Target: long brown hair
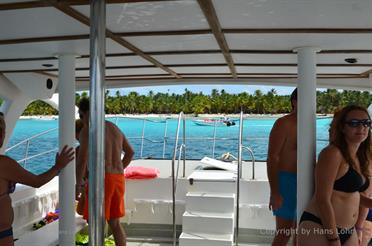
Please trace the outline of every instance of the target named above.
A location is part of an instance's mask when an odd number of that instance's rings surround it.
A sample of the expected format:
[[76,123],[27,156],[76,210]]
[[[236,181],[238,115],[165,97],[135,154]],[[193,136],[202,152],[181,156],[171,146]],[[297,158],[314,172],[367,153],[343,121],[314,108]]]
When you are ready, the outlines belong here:
[[[352,111],[361,111],[366,113],[370,120],[370,116],[367,110],[363,107],[358,106],[354,105],[349,105],[334,114],[334,117],[331,123],[330,136],[330,143],[336,146],[341,152],[344,158],[348,164],[355,168],[357,166],[352,159],[348,150],[348,145],[345,138],[343,131],[346,119],[348,114]],[[369,169],[370,160],[372,151],[371,150],[371,131],[368,131],[368,136],[366,140],[361,143],[358,149],[357,153],[357,157],[359,161],[362,174],[367,177],[371,176]]]

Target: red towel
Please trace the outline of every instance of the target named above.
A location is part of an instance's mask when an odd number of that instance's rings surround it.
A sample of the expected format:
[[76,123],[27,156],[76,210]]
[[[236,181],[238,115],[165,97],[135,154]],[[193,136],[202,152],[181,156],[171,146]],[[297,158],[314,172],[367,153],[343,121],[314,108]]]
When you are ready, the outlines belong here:
[[151,179],[156,178],[160,175],[160,171],[156,168],[150,168],[139,166],[130,166],[125,169],[125,178],[130,179]]

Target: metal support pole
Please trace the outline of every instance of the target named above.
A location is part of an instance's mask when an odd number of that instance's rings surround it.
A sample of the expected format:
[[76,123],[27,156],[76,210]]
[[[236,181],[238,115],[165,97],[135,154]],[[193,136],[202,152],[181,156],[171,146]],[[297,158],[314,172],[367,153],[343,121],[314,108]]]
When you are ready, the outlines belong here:
[[298,54],[298,83],[297,128],[297,179],[302,181],[297,183],[297,218],[299,218],[308,202],[311,199],[313,187],[313,177],[312,175],[315,162],[316,152],[316,54],[319,50],[313,47],[302,47],[295,50]]
[[[69,54],[59,56],[59,82],[58,86],[59,94],[59,149],[61,150],[64,145],[74,146],[75,140],[75,61],[75,55]],[[59,224],[59,245],[64,246],[75,245],[75,167],[75,163],[64,168],[59,176],[59,194],[61,214]]]
[[104,134],[105,127],[104,116],[104,97],[105,89],[104,85],[105,73],[105,44],[106,8],[104,0],[92,0],[90,6],[91,27],[90,30],[90,76],[91,80],[90,85],[90,105],[89,138],[89,223],[89,246],[99,246],[104,245],[104,227],[105,221],[103,212],[104,210],[104,167],[105,163]]

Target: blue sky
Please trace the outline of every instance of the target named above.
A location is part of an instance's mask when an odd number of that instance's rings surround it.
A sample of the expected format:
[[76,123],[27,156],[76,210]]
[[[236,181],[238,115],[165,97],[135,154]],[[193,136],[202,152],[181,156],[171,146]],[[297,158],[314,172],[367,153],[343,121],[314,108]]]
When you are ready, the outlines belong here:
[[130,88],[114,89],[110,90],[110,94],[114,95],[118,89],[122,95],[126,95],[133,90],[142,95],[147,95],[151,89],[155,94],[159,92],[165,93],[167,92],[171,94],[173,93],[178,94],[183,94],[186,88],[191,91],[197,93],[201,92],[206,95],[209,95],[213,89],[218,89],[220,92],[223,88],[227,93],[233,94],[237,94],[242,92],[246,92],[250,94],[253,94],[255,90],[260,90],[265,93],[274,88],[278,95],[290,95],[294,89],[294,87],[274,86],[266,86],[244,85],[177,85],[173,86],[162,86],[142,87]]

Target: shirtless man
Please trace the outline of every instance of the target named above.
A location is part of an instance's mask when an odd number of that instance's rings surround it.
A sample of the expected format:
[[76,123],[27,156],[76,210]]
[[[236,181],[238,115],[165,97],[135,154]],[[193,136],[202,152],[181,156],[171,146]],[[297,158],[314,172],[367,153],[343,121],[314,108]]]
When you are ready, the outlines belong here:
[[[297,179],[296,175],[297,169],[297,88],[292,93],[291,98],[292,112],[289,114],[278,119],[275,123],[270,134],[268,155],[267,164],[267,171],[271,190],[269,207],[273,212],[274,216],[276,216],[276,231],[274,240],[272,245],[287,245],[292,233],[295,237],[296,213],[296,195]],[[296,240],[293,239],[294,245]]]
[[[113,233],[114,239],[117,246],[122,246],[126,245],[126,235],[124,229],[120,223],[120,218],[125,215],[124,200],[125,181],[124,178],[124,170],[129,164],[132,159],[134,152],[131,146],[124,135],[116,125],[107,121],[105,123],[105,217]],[[77,176],[76,193],[78,196],[83,182],[83,175],[87,167],[88,158],[89,116],[89,100],[84,98],[79,101],[79,115],[83,122],[84,126],[80,134],[80,146],[77,165],[79,165]],[[88,220],[88,202],[85,202],[84,218]],[[121,154],[123,150],[125,154],[122,160],[121,158]]]

